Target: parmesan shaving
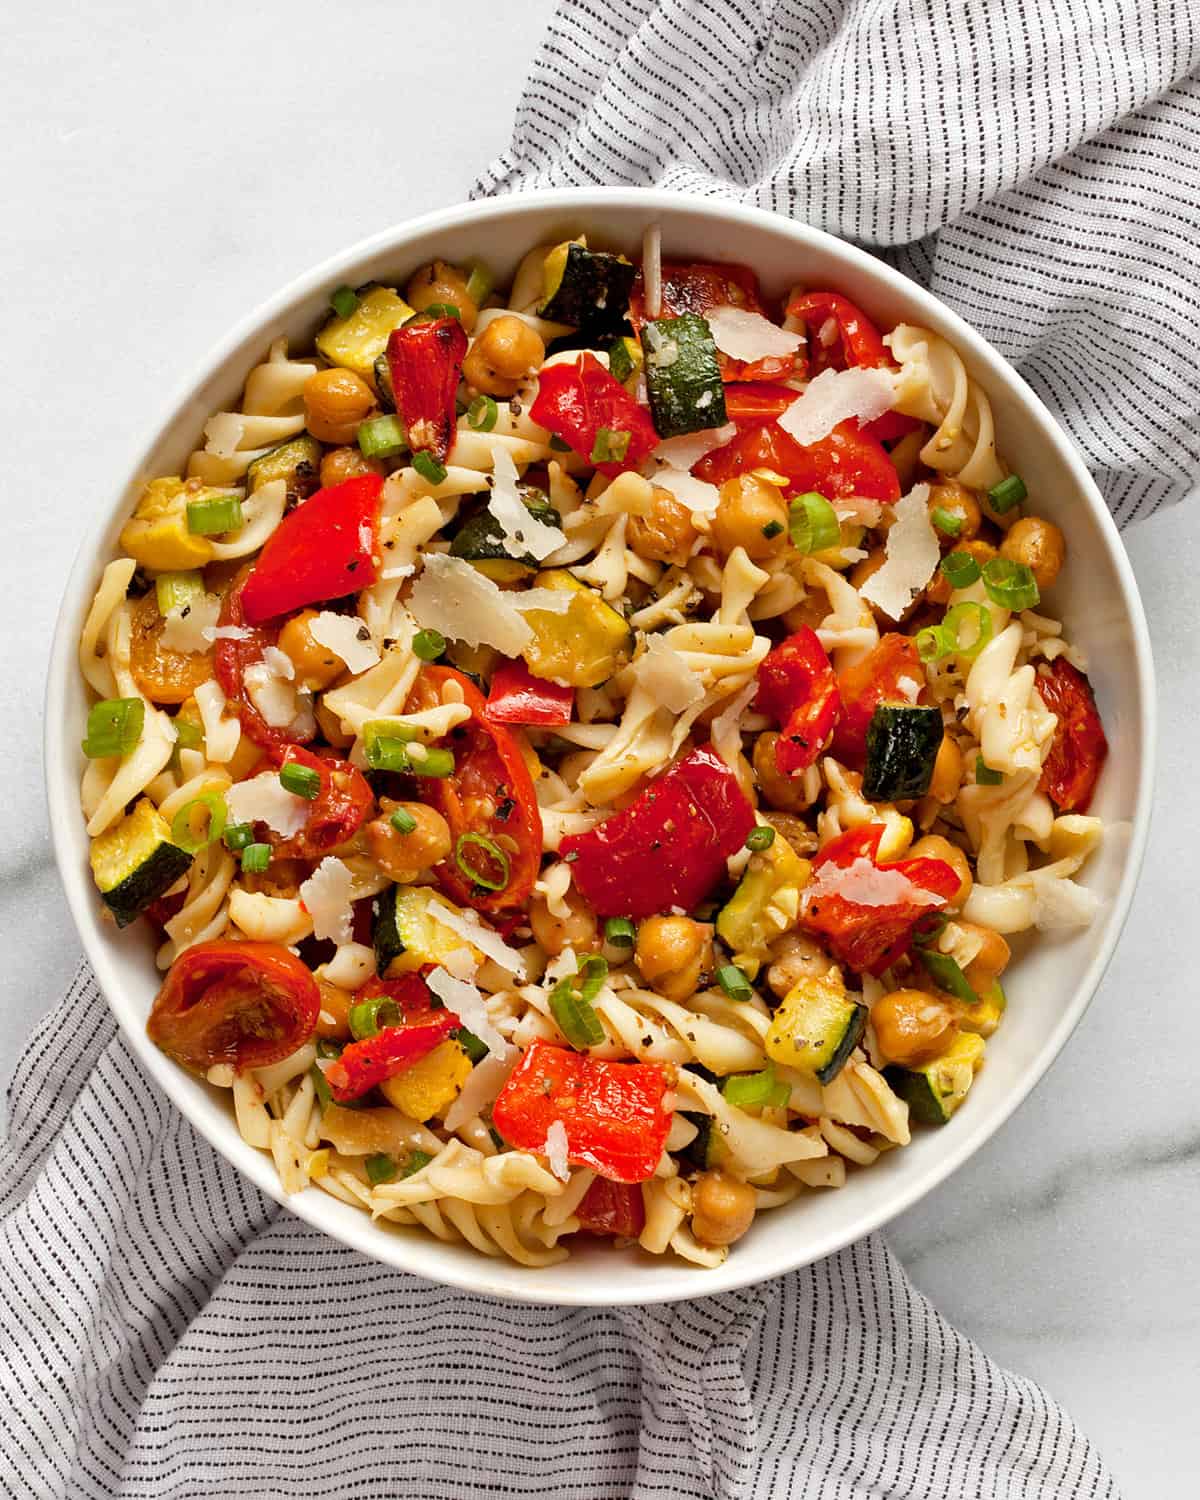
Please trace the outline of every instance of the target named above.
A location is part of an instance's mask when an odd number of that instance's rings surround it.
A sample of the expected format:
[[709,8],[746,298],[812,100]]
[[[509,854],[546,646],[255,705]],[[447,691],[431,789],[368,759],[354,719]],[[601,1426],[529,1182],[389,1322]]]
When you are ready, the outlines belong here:
[[862,598],[878,607],[893,620],[900,620],[916,596],[930,581],[940,561],[940,544],[928,514],[928,485],[919,484],[893,508],[893,524],[887,534],[885,564],[864,583],[859,592]]
[[223,715],[227,700],[222,689],[215,679],[197,686],[194,694],[202,720],[206,755],[210,762],[223,764],[231,760],[239,744],[241,733],[240,721],[236,717],[225,719]]
[[554,1120],[548,1128],[543,1153],[546,1157],[551,1171],[561,1182],[569,1179],[568,1144],[564,1123],[560,1120]]
[[448,928],[493,962],[518,979],[524,979],[527,973],[525,961],[521,954],[507,945],[495,931],[480,920],[476,914],[457,910],[438,900],[432,912],[440,925]]
[[273,646],[268,646],[263,649],[263,660],[269,672],[275,677],[283,681],[292,682],[295,677],[295,669],[291,658],[284,652]]
[[475,985],[456,978],[439,966],[426,977],[429,988],[459,1019],[462,1024],[482,1041],[496,1055],[503,1058],[510,1054],[510,1046],[495,1028],[487,1012],[483,998]]
[[447,1131],[454,1132],[467,1123],[495,1100],[520,1056],[516,1049],[510,1049],[509,1056],[503,1057],[493,1053],[482,1059],[473,1069],[457,1098],[451,1105],[444,1116],[444,1124]]
[[218,596],[206,593],[191,603],[169,611],[164,618],[164,623],[159,639],[163,648],[186,654],[200,654],[207,650],[209,642],[214,638],[221,602]]
[[231,786],[224,794],[230,823],[262,823],[285,838],[293,836],[306,826],[311,803],[286,790],[275,772],[264,772],[259,775]]
[[304,906],[312,918],[314,935],[319,939],[331,941],[339,945],[350,943],[353,920],[352,897],[354,883],[352,873],[341,860],[327,855],[298,889]]
[[500,527],[503,544],[514,555],[529,555],[540,562],[563,545],[562,530],[534,517],[520,497],[517,471],[510,455],[504,447],[497,446],[494,455],[493,482],[487,508]]
[[686,471],[669,466],[662,466],[651,476],[652,482],[667,490],[693,513],[709,516],[716,514],[720,498],[719,489],[715,486],[696,478]]
[[837,896],[862,907],[911,906],[941,905],[943,897],[919,887],[901,871],[877,866],[868,858],[858,857],[847,867],[839,867],[830,863],[819,866],[803,894],[803,903],[805,907],[828,897]]
[[703,698],[705,689],[702,680],[681,655],[661,635],[650,635],[645,638],[645,651],[632,666],[632,673],[657,703],[674,714],[679,714]]
[[371,640],[367,629],[357,617],[338,614],[331,611],[321,611],[309,623],[309,630],[314,639],[342,660],[351,673],[358,674],[377,664],[381,658],[379,650]]
[[204,632],[205,639],[210,642],[221,640],[243,641],[251,639],[255,633],[250,627],[232,625],[208,627]]
[[490,645],[509,657],[517,657],[532,638],[532,631],[512,602],[512,597],[464,560],[444,554],[427,553],[421,574],[413,585],[408,602],[409,611],[419,626],[438,631],[447,638],[475,646]]
[[724,426],[705,429],[662,440],[654,450],[652,456],[675,469],[687,470],[713,450],[726,445],[736,436],[737,430],[734,424],[727,422]]
[[209,419],[204,428],[205,446],[207,451],[219,458],[232,459],[237,452],[245,431],[245,420],[240,414],[226,412],[218,412]]
[[803,334],[790,332],[776,325],[759,313],[731,306],[718,306],[705,315],[716,347],[731,358],[752,363],[767,358],[792,356],[806,343]]
[[800,396],[778,417],[778,425],[801,445],[811,445],[823,439],[842,421],[857,417],[861,424],[869,422],[891,409],[895,398],[894,375],[889,369],[852,367],[841,371],[825,370],[815,377]]

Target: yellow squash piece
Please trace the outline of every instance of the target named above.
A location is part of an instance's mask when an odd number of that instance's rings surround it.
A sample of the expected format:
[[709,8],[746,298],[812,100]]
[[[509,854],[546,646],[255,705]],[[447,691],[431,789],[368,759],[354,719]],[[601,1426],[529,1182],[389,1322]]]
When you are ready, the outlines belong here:
[[951,1000],[960,1031],[974,1033],[986,1039],[995,1032],[1006,1009],[1006,996],[999,981],[994,979],[987,992],[974,1004],[967,1004],[960,1000]]
[[382,1082],[380,1086],[381,1091],[392,1105],[408,1118],[421,1122],[442,1114],[457,1097],[474,1066],[457,1040],[447,1039],[403,1072]]
[[594,687],[605,681],[631,658],[633,635],[625,619],[605,602],[599,592],[586,586],[565,569],[550,569],[537,574],[533,586],[574,592],[575,596],[566,612],[530,610],[523,615],[534,634],[522,654],[532,675],[578,687]]
[[862,1035],[867,1015],[866,1009],[847,995],[839,976],[808,977],[800,979],[785,997],[776,1011],[764,1042],[764,1050],[773,1061],[815,1075],[822,1084],[830,1083],[843,1066]]
[[390,333],[414,316],[414,311],[393,288],[376,286],[363,294],[355,311],[347,318],[333,317],[321,330],[316,339],[317,350],[332,364],[349,369],[373,385],[375,361],[384,353]]
[[212,545],[206,537],[189,533],[187,523],[187,502],[200,496],[205,487],[194,481],[186,482],[177,476],[152,479],[141,496],[133,517],[124,525],[119,538],[121,547],[141,566],[152,571],[184,571],[203,567],[212,557]]
[[421,968],[427,964],[441,965],[466,949],[480,963],[483,955],[451,928],[437,920],[438,910],[448,909],[462,916],[460,909],[429,886],[396,887],[394,911],[395,938],[401,949],[390,961],[387,972],[392,977]]
[[799,909],[800,893],[810,879],[811,863],[799,856],[785,838],[777,836],[768,848],[752,855],[735,892],[717,917],[717,934],[733,954],[733,962],[753,981],[768,956],[768,948],[782,933],[795,925]]

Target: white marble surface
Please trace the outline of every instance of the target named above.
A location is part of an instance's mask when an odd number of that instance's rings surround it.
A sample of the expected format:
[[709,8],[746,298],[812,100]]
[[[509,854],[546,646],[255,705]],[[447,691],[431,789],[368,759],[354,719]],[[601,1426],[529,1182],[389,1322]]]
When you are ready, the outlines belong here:
[[[244,6],[117,0],[84,13],[62,0],[9,15],[0,94],[0,194],[8,229],[0,244],[7,356],[0,423],[4,438],[6,531],[0,553],[0,675],[9,748],[0,815],[0,922],[11,956],[0,998],[0,1073],[6,1081],[23,1038],[73,969],[78,951],[53,866],[41,786],[40,744],[44,663],[63,581],[89,508],[178,381],[222,330],[285,280],[337,248],[389,223],[462,197],[478,167],[504,145],[523,77],[552,4],[546,0],[507,6],[461,0],[452,11],[404,0],[336,8],[301,0]],[[1200,502],[1137,528],[1127,538],[1150,618],[1161,682],[1162,732],[1157,815],[1144,879],[1120,950],[1087,1019],[1051,1074],[1006,1129],[950,1182],[892,1227],[889,1237],[917,1281],[943,1311],[1001,1361],[1042,1380],[1100,1443],[1131,1500],[1186,1493],[1198,1473],[1191,1440],[1200,1393],[1200,1320],[1194,1275],[1200,1137],[1193,1084],[1200,1043],[1193,944],[1200,865],[1193,722],[1200,658],[1193,611],[1200,565]]]

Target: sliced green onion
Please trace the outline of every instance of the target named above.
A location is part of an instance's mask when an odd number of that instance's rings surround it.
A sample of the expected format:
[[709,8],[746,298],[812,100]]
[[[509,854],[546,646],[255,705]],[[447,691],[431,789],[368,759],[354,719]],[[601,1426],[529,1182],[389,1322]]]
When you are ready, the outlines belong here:
[[982,570],[985,591],[994,603],[1015,612],[1033,608],[1040,602],[1040,592],[1032,571],[1026,564],[1016,562],[1004,557],[994,557],[985,563]]
[[964,524],[963,517],[943,507],[934,507],[930,518],[934,527],[945,535],[956,538],[960,533]]
[[333,1102],[332,1093],[322,1070],[314,1062],[310,1067],[310,1075],[313,1081],[316,1096],[323,1108],[328,1107]]
[[451,1033],[452,1039],[456,1040],[465,1053],[472,1064],[477,1064],[489,1054],[489,1048],[482,1040],[464,1026]]
[[988,490],[987,494],[990,505],[995,512],[1003,514],[1025,499],[1027,495],[1026,486],[1020,475],[1010,475]]
[[401,420],[395,414],[386,414],[360,422],[357,432],[357,440],[360,451],[365,458],[389,458],[405,450],[408,446],[407,433]]
[[414,1149],[409,1155],[400,1174],[401,1179],[408,1178],[428,1165],[433,1159],[432,1155],[419,1149]]
[[173,611],[183,611],[205,595],[202,575],[197,571],[161,573],[155,580],[156,599],[159,612],[163,617]]
[[553,433],[550,437],[548,445],[551,450],[566,453],[572,451],[570,446],[567,442]]
[[630,431],[601,427],[597,430],[590,456],[590,463],[597,464],[611,462],[623,462],[627,454],[631,439]]
[[368,746],[373,738],[386,737],[408,744],[417,739],[419,735],[419,729],[415,726],[398,719],[376,719],[365,721],[363,728],[363,735]]
[[331,306],[338,317],[343,319],[348,318],[358,309],[360,299],[354,289],[345,284],[334,290],[330,297]]
[[968,1004],[976,1004],[979,998],[969,984],[962,969],[956,960],[947,955],[927,947],[918,947],[916,951],[921,962],[935,983],[943,990]]
[[762,535],[767,539],[772,539],[783,532],[784,528],[783,524],[777,520],[772,520],[761,527]]
[[372,769],[442,778],[452,775],[454,768],[454,756],[449,750],[415,745],[418,732],[413,726],[389,719],[369,720],[363,726],[365,759]]
[[578,975],[583,981],[580,991],[583,1000],[587,1003],[593,1001],[608,979],[608,963],[602,956],[592,955],[585,959],[579,968]]
[[941,560],[940,569],[954,589],[964,589],[977,581],[982,574],[978,561],[967,551],[955,551],[948,554]]
[[186,508],[187,528],[190,534],[209,536],[240,530],[244,524],[241,500],[237,495],[218,495],[210,498],[189,502]]
[[722,1093],[729,1104],[735,1108],[780,1107],[786,1105],[790,1097],[790,1085],[776,1079],[773,1063],[768,1063],[764,1069],[758,1073],[727,1076],[722,1085]]
[[593,955],[581,964],[576,974],[566,976],[558,982],[548,999],[552,1016],[571,1046],[578,1050],[602,1043],[606,1033],[591,1004],[608,977],[608,964],[602,957]]
[[177,716],[173,721],[176,734],[176,749],[194,749],[199,747],[203,739],[203,733],[201,728],[190,721]]
[[268,843],[253,842],[242,850],[241,861],[241,867],[244,872],[251,873],[260,873],[265,872],[271,862],[272,848]]
[[944,912],[931,912],[917,922],[913,930],[913,942],[917,945],[929,944],[935,941],[945,929],[949,920]]
[[975,774],[976,784],[990,786],[1000,785],[1004,779],[1003,773],[986,765],[981,755],[977,755],[976,759]]
[[791,539],[798,551],[805,554],[817,553],[837,545],[841,538],[840,524],[831,503],[819,493],[812,492],[794,497],[789,504],[789,528]]
[[738,966],[731,964],[720,967],[716,973],[717,982],[731,1000],[742,1001],[749,1000],[753,994],[752,986],[744,973]]
[[446,479],[446,467],[428,450],[421,449],[412,455],[412,466],[429,484],[438,485]]
[[226,848],[233,852],[240,852],[255,842],[253,825],[249,823],[227,824],[223,831],[222,837]]
[[335,1059],[341,1056],[343,1049],[343,1045],[334,1039],[322,1037],[316,1037],[315,1042],[316,1057],[323,1059]]
[[770,847],[774,842],[776,835],[776,831],[771,825],[758,825],[750,831],[745,840],[745,848],[754,851],[761,851]]
[[417,826],[416,819],[404,808],[396,808],[391,814],[389,820],[390,824],[399,834],[406,835],[412,833]]
[[[452,775],[455,769],[455,762],[453,753],[447,749],[431,747],[417,746],[410,752],[410,773],[419,777],[445,779]],[[417,753],[420,749],[425,753],[418,758]]]
[[952,653],[954,649],[954,636],[942,625],[923,627],[914,638],[919,657],[924,664],[932,664]]
[[[494,841],[479,833],[468,832],[459,835],[455,848],[455,862],[461,872],[477,886],[490,891],[501,891],[509,884],[511,864],[508,854]],[[499,871],[489,870],[478,862],[470,859],[467,852],[475,847],[483,851],[489,861],[493,861]]]
[[422,320],[431,320],[448,317],[461,321],[461,310],[457,305],[443,302],[434,302],[421,309],[419,315]]
[[365,1157],[364,1166],[368,1178],[372,1185],[378,1185],[393,1180],[397,1173],[397,1167],[393,1158],[385,1153],[378,1153]]
[[319,772],[314,768],[290,761],[281,767],[278,776],[280,784],[289,792],[306,800],[313,801],[319,796],[321,789],[321,778]]
[[471,265],[466,285],[466,295],[478,309],[491,293],[494,284],[494,280],[489,270],[479,262],[475,262]]
[[491,395],[480,394],[472,400],[466,411],[466,422],[472,430],[482,432],[491,431],[496,425],[498,418],[498,405]]
[[415,655],[420,659],[427,662],[433,662],[444,653],[446,646],[445,637],[435,629],[422,629],[415,634],[412,641],[412,649]]
[[[227,817],[227,807],[224,799],[217,791],[205,791],[186,803],[174,816],[171,826],[171,842],[188,853],[195,853],[220,839],[225,828]],[[207,825],[201,834],[194,831],[193,816],[196,811],[204,807],[208,812]]]
[[[941,624],[953,642],[952,651],[967,660],[974,660],[988,643],[992,636],[993,628],[991,613],[982,605],[973,601],[963,601],[949,608]],[[970,638],[963,644],[964,625]]]
[[615,947],[622,948],[632,948],[636,940],[636,927],[631,919],[623,917],[614,917],[606,919],[604,932],[605,942]]
[[82,743],[83,753],[91,759],[127,754],[140,742],[145,718],[145,701],[138,697],[103,700],[93,705],[88,715],[85,738]]
[[377,1035],[381,1028],[399,1026],[402,1020],[400,1010],[394,999],[385,994],[356,1002],[349,1007],[348,1022],[352,1036],[358,1041]]

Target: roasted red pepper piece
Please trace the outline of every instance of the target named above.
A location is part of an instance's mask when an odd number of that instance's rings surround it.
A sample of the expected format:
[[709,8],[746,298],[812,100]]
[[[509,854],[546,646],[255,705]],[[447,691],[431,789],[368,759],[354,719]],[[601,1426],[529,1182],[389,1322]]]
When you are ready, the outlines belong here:
[[405,1071],[440,1044],[449,1034],[461,1026],[460,1018],[446,1010],[431,1011],[412,1024],[384,1028],[374,1036],[348,1044],[337,1059],[324,1072],[325,1079],[336,1102],[343,1103],[356,1099],[381,1082]]
[[522,659],[503,662],[494,670],[486,705],[486,717],[494,723],[545,726],[558,726],[570,724],[574,700],[574,688],[533,676]]
[[383,479],[375,473],[355,477],[318,492],[284,517],[267,541],[241,589],[241,605],[245,622],[253,626],[313,604],[338,598],[374,583],[378,566],[378,527]]
[[572,865],[574,883],[600,916],[643,917],[675,907],[691,910],[701,902],[725,873],[725,860],[740,848],[754,823],[754,813],[732,772],[710,746],[700,746],[648,785],[635,802],[586,833],[566,836],[559,851]]
[[[705,316],[715,308],[728,306],[765,316],[757,276],[751,268],[737,263],[686,263],[664,262],[661,268],[661,317],[667,318],[689,313]],[[778,381],[803,367],[803,352],[796,356],[769,356],[753,362],[738,360],[718,351],[718,362],[724,381]],[[630,296],[630,321],[638,333],[647,320],[644,307],[644,281],[640,268]]]
[[152,1006],[146,1033],[166,1054],[198,1074],[219,1063],[232,1064],[238,1072],[271,1064],[291,1054],[312,1037],[321,1007],[317,983],[305,963],[280,944],[218,940],[187,948],[172,965]]
[[[279,754],[286,745],[298,743],[301,737],[293,735],[288,729],[269,725],[261,715],[247,692],[244,679],[246,670],[262,660],[265,648],[276,644],[279,633],[278,624],[251,627],[246,624],[242,593],[253,571],[248,566],[236,578],[224,597],[218,622],[221,627],[236,627],[245,634],[237,638],[218,638],[214,646],[215,675],[229,703],[236,707],[243,730],[250,739],[270,753]],[[312,738],[315,729],[303,738]]]
[[872,367],[891,365],[893,361],[875,324],[850,300],[839,293],[828,291],[809,291],[796,294],[789,302],[786,311],[788,317],[802,320],[805,326],[809,374],[814,376],[826,369],[842,370],[853,366]]
[[633,1239],[639,1236],[645,1225],[645,1210],[640,1184],[617,1183],[598,1176],[594,1180],[575,1211],[582,1229],[593,1234]]
[[[843,709],[831,745],[832,754],[852,769],[861,770],[865,763],[867,729],[875,709],[881,702],[915,703],[924,700],[926,684],[925,672],[912,638],[895,632],[884,635],[868,655],[837,675]],[[915,685],[918,691],[914,697],[910,685]]]
[[754,383],[729,383],[725,385],[726,417],[740,429],[759,426],[775,420],[800,397],[800,392],[792,387],[764,382]]
[[[405,1022],[424,1019],[434,1008],[434,998],[428,987],[423,969],[422,973],[409,972],[394,978],[372,975],[353,995],[356,1003],[379,997],[391,999],[398,1007]],[[427,966],[428,971],[436,966]]]
[[374,796],[364,776],[351,764],[328,751],[314,753],[294,744],[285,749],[279,759],[280,767],[290,763],[302,765],[316,771],[322,780],[318,796],[310,802],[306,825],[301,831],[285,839],[267,829],[265,839],[274,845],[275,857],[318,860],[328,851],[350,839],[363,824],[372,808]]
[[758,667],[755,707],[774,718],[781,729],[774,756],[777,768],[784,775],[797,775],[813,764],[828,742],[842,711],[837,678],[828,657],[815,632],[806,625],[771,650]]
[[589,463],[600,429],[629,433],[629,444],[623,460],[598,463],[594,466],[608,477],[639,468],[660,440],[649,415],[591,353],[583,352],[576,361],[545,366],[540,373],[538,393],[530,409],[531,420],[549,430]]
[[1098,778],[1108,753],[1108,744],[1089,679],[1061,655],[1038,673],[1037,688],[1047,709],[1059,718],[1049,753],[1044,763],[1039,787],[1054,803],[1060,812],[1085,812],[1090,804]]
[[752,418],[754,425],[744,425],[728,444],[705,455],[690,471],[698,478],[718,486],[727,479],[755,469],[769,469],[785,478],[784,494],[789,497],[814,491],[832,500],[854,496],[892,503],[901,496],[897,473],[881,443],[851,420],[838,424],[821,442],[802,446],[772,420]]
[[[925,917],[943,908],[958,890],[959,876],[950,865],[937,859],[917,858],[879,865],[876,855],[885,829],[883,824],[871,824],[850,830],[832,839],[812,860],[812,882],[803,892],[798,924],[803,930],[822,936],[836,959],[856,971],[879,975],[909,949],[915,926]],[[841,882],[834,872],[848,872]],[[855,887],[864,900],[854,900]]]
[[411,322],[391,332],[386,348],[396,407],[405,425],[411,450],[430,452],[437,461],[444,461],[452,449],[456,432],[456,395],[468,343],[467,334],[458,318],[448,316],[421,322]]
[[[421,778],[421,793],[447,820],[453,840],[451,857],[433,868],[437,881],[453,900],[485,912],[505,911],[524,905],[541,868],[542,826],[530,771],[510,731],[488,719],[483,695],[469,678],[449,667],[425,666],[405,706],[409,712],[440,704],[442,687],[448,681],[456,682],[473,717],[451,732],[444,743],[455,755],[455,771],[448,778]],[[489,891],[475,885],[458,867],[453,856],[463,833],[478,833],[503,847],[509,859],[508,881],[501,890]],[[473,864],[487,858],[486,852],[474,844],[470,851]]]
[[544,1154],[548,1130],[557,1120],[565,1128],[568,1161],[590,1167],[602,1177],[620,1183],[636,1183],[650,1178],[659,1162],[674,1115],[667,1103],[668,1081],[665,1070],[657,1064],[625,1063],[604,1060],[535,1040],[510,1075],[493,1106],[492,1121],[507,1144],[520,1150]]

